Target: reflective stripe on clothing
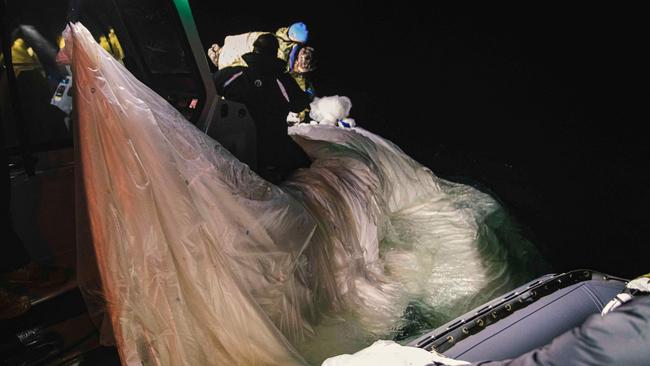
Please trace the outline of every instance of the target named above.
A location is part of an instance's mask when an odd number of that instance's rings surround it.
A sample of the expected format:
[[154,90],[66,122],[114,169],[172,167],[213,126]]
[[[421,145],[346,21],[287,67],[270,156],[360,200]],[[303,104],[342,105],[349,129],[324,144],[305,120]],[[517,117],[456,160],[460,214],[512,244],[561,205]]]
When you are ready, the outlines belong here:
[[286,90],[284,86],[280,80],[278,79],[276,79],[278,85],[283,95],[288,103],[290,103],[290,99]]
[[235,80],[243,74],[243,71],[241,71],[235,74],[224,83],[224,88],[226,87]]

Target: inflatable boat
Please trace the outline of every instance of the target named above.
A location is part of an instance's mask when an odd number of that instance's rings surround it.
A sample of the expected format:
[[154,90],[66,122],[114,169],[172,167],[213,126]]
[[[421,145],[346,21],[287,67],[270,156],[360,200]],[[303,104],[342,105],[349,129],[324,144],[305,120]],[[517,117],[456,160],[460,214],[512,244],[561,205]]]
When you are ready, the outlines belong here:
[[581,324],[590,315],[601,312],[605,305],[625,288],[627,280],[595,271],[582,269],[558,274],[548,274],[528,283],[461,316],[412,341],[407,345],[425,349],[429,351],[434,350],[448,357],[473,362],[489,359],[498,360],[513,358],[549,343],[553,338]]

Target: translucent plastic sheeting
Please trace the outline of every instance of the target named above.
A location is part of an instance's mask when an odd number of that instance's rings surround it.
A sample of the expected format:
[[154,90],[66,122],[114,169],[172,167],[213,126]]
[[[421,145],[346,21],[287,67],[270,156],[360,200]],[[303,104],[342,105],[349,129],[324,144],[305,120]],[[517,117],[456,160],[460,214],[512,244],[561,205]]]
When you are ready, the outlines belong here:
[[370,346],[359,351],[354,354],[341,355],[327,359],[321,366],[364,366],[379,365],[402,366],[426,366],[439,365],[454,366],[469,365],[468,362],[451,359],[439,354],[430,352],[420,348],[403,346],[391,341],[377,341]]
[[[313,159],[311,168],[299,171],[280,187],[268,183],[190,123],[167,102],[131,75],[123,66],[102,49],[79,22],[65,30],[65,55],[72,64],[78,120],[77,140],[94,251],[79,251],[95,255],[115,339],[123,364],[192,365],[284,365],[316,363],[333,354],[354,351],[371,343],[373,338],[400,333],[406,322],[404,314],[414,301],[444,318],[462,312],[482,300],[529,277],[524,270],[531,247],[518,237],[495,200],[471,187],[444,181],[413,160],[393,144],[361,128],[344,129],[328,126],[296,126],[289,132]],[[86,278],[81,283],[92,287],[93,280]]]
[[[394,144],[361,128],[348,129],[319,125],[298,125],[288,130],[313,161],[311,167],[296,174],[285,186],[299,185],[304,196],[303,201],[327,232],[326,245],[336,253],[350,251],[358,246],[364,261],[354,261],[355,253],[335,262],[341,265],[333,270],[339,291],[352,288],[353,292],[346,297],[343,314],[326,314],[315,326],[316,334],[297,344],[301,352],[311,363],[317,363],[334,354],[352,353],[372,343],[377,337],[403,339],[417,335],[419,330],[435,327],[530,279],[540,272],[545,272],[544,263],[531,244],[524,240],[499,204],[488,195],[470,187],[441,179],[406,155]],[[337,241],[341,242],[341,248],[336,249]]]

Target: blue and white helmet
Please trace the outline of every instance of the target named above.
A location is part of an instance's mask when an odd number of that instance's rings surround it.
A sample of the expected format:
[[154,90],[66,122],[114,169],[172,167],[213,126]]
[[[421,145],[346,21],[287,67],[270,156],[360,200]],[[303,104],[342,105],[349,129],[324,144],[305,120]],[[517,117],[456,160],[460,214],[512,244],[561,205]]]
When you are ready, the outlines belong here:
[[296,22],[289,27],[288,32],[288,36],[292,41],[300,43],[306,43],[308,39],[308,32],[307,27],[304,23],[300,22]]

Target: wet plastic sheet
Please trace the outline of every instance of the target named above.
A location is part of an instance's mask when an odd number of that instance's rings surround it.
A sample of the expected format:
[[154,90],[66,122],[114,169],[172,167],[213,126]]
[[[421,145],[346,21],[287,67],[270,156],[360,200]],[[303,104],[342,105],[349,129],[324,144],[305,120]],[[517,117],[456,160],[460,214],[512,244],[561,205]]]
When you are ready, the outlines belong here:
[[361,350],[352,355],[341,355],[327,359],[321,366],[359,366],[380,365],[403,366],[422,366],[441,365],[452,366],[469,365],[469,362],[454,360],[435,353],[430,352],[420,348],[403,346],[391,341],[377,341],[371,346]]
[[95,252],[117,344],[123,364],[197,365],[220,364],[302,364],[301,359],[263,310],[264,305],[276,307],[277,323],[301,331],[300,311],[291,306],[309,306],[308,301],[297,301],[308,292],[299,282],[297,258],[317,226],[292,197],[254,175],[251,171],[188,122],[164,100],[138,81],[97,45],[88,31],[80,25],[72,25],[66,35],[66,50],[73,62],[81,158]]
[[[307,363],[294,347],[307,354],[311,362],[369,344],[369,338],[386,335],[398,329],[405,309],[412,298],[451,316],[511,285],[524,272],[507,264],[526,256],[517,236],[504,235],[510,228],[499,206],[489,196],[470,187],[445,181],[414,161],[393,144],[361,128],[343,129],[330,126],[295,126],[289,132],[313,159],[311,168],[299,171],[280,187],[264,181],[212,139],[197,129],[167,102],[131,75],[123,66],[102,49],[80,23],[66,29],[66,57],[72,61],[78,118],[77,137],[93,244],[112,327],[123,364],[196,365],[286,365]],[[355,328],[349,335],[339,334],[342,326]],[[518,246],[503,245],[504,238]]]
[[[315,335],[298,344],[300,351],[311,363],[317,363],[334,354],[353,353],[380,337],[404,338],[417,334],[409,329],[424,326],[434,327],[532,278],[533,274],[544,271],[543,262],[530,243],[523,239],[501,207],[488,195],[468,186],[439,179],[428,169],[407,156],[394,144],[361,128],[341,128],[324,125],[300,125],[289,128],[289,132],[313,160],[311,167],[296,174],[286,186],[302,186],[303,201],[327,233],[323,246],[334,252],[333,272],[337,288],[344,296],[344,315],[337,319],[327,316],[315,325]],[[415,319],[409,319],[409,311],[419,315]]]

